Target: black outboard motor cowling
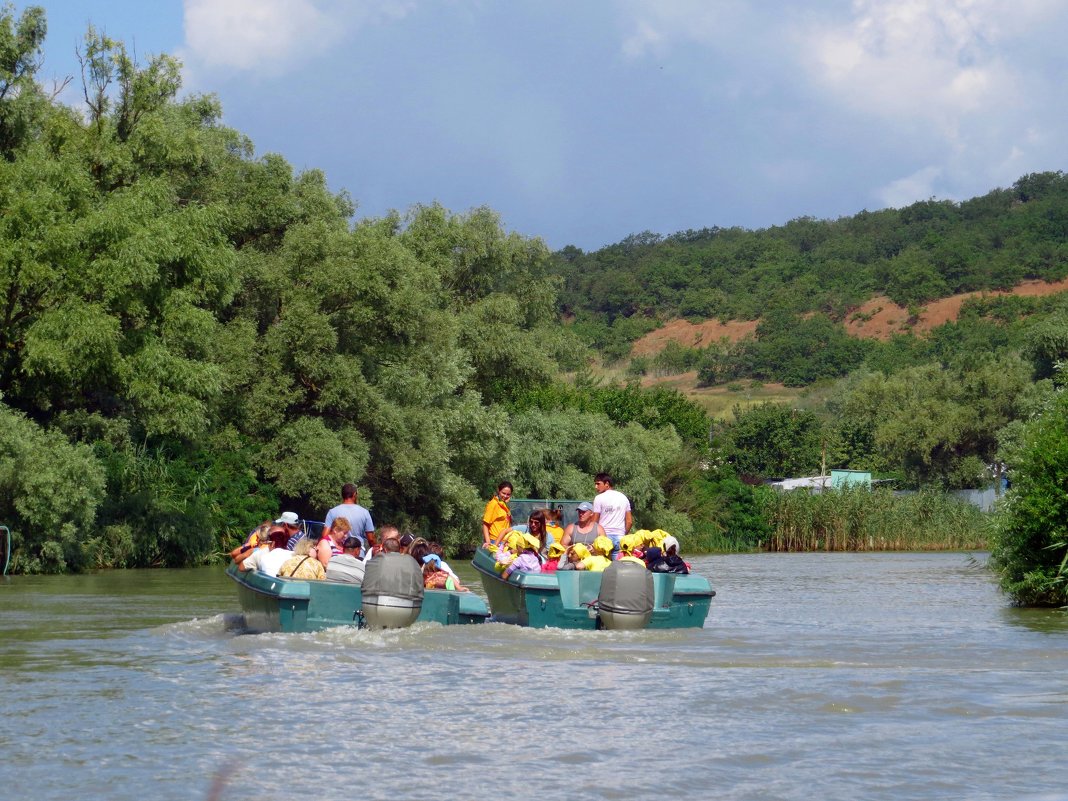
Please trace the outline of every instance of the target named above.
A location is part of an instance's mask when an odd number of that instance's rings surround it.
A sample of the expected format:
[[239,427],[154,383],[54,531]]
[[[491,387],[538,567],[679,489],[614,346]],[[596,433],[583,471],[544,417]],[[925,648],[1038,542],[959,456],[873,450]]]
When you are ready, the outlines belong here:
[[651,620],[655,598],[653,576],[643,565],[628,561],[615,561],[603,573],[597,604],[598,614],[605,629],[631,630],[645,628]]
[[422,571],[410,555],[398,553],[383,553],[368,561],[362,586],[362,612],[365,625],[374,628],[403,628],[411,625],[420,614],[424,591]]

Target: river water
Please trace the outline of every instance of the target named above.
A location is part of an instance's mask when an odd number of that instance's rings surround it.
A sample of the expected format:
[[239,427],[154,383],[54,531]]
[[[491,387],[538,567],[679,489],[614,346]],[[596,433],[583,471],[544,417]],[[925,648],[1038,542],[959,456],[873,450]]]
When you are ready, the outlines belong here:
[[236,590],[220,569],[115,572],[73,577],[13,577],[0,582],[0,794],[2,799],[357,799],[805,799],[1068,799],[1068,616],[1059,611],[1013,610],[999,594],[979,554],[776,554],[695,558],[694,568],[710,576],[718,592],[704,629],[666,632],[596,632],[534,631],[498,624],[448,628],[425,624],[384,634],[341,629],[307,635],[240,635]]

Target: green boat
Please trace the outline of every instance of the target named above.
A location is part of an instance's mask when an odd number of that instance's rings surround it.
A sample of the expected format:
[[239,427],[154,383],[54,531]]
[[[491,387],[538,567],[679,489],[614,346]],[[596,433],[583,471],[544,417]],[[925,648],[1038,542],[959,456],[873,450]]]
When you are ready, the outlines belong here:
[[704,576],[649,572],[639,565],[627,562],[615,562],[603,573],[571,570],[546,573],[513,573],[506,582],[496,568],[494,555],[480,547],[471,562],[482,580],[492,613],[491,622],[504,622],[537,628],[592,629],[636,629],[701,628],[708,614],[715,592]]
[[360,585],[320,580],[306,580],[272,577],[258,571],[241,571],[233,564],[227,568],[227,575],[237,583],[239,600],[244,614],[246,628],[252,632],[290,632],[301,633],[342,626],[362,627],[378,622],[377,627],[403,627],[414,620],[439,623],[445,625],[484,623],[490,615],[485,601],[474,593],[439,590],[426,590],[421,593],[421,603],[409,603],[401,616],[392,615],[387,602],[386,618],[382,616],[383,603],[371,604],[363,598],[363,589]]

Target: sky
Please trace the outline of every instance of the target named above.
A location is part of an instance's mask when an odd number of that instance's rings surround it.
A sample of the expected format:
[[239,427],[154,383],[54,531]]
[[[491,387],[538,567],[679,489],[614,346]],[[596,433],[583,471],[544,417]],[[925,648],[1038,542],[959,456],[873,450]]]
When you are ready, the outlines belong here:
[[1068,3],[1055,0],[584,0],[42,0],[50,24],[41,79],[76,78],[60,97],[73,105],[82,100],[76,50],[89,24],[124,42],[142,59],[165,51],[184,63],[184,93],[215,93],[222,103],[225,123],[250,137],[258,154],[279,153],[297,170],[322,169],[332,189],[350,193],[361,219],[436,201],[456,212],[489,205],[509,231],[542,238],[554,250],[570,244],[591,251],[644,230],[664,234],[712,226],[762,228],[802,217],[830,219],[929,199],[963,200],[1012,183],[1027,172],[1065,170],[1068,159],[1068,46]]

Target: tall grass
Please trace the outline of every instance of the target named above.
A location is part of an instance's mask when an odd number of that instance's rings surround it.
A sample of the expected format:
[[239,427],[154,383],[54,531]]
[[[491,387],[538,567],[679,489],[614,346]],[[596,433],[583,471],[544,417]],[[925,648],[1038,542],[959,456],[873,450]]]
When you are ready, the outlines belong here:
[[990,519],[976,507],[943,492],[927,491],[906,495],[894,495],[890,490],[853,487],[813,494],[796,491],[764,495],[764,513],[773,531],[769,539],[761,543],[761,549],[772,551],[799,551],[962,550],[987,548]]

